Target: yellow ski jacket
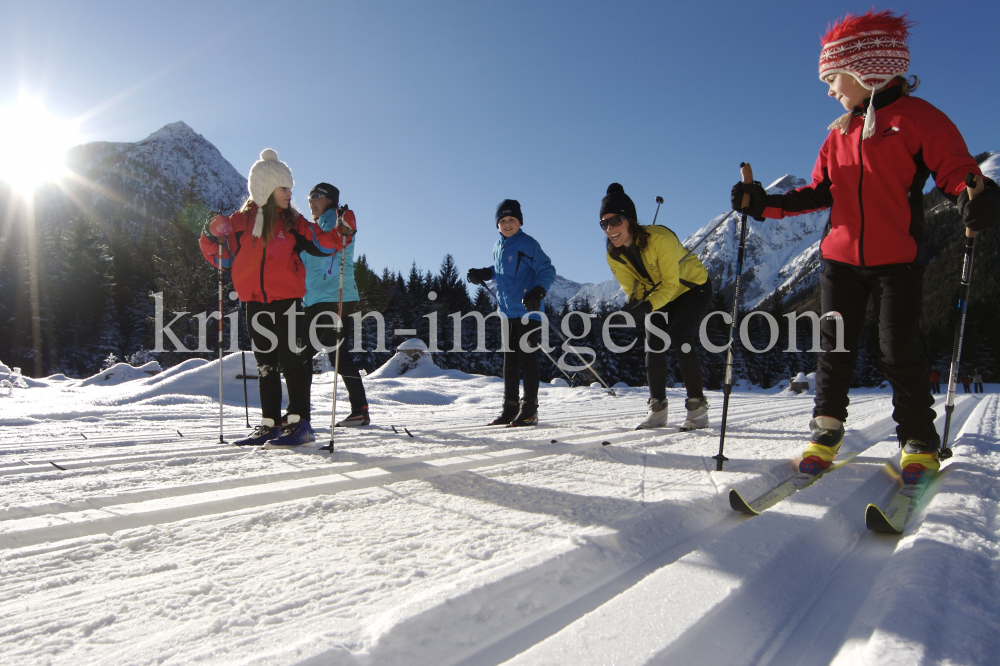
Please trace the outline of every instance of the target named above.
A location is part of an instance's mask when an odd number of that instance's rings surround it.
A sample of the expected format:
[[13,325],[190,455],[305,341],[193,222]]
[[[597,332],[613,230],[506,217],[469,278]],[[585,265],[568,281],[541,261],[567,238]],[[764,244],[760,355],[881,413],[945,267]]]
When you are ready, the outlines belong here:
[[624,252],[616,259],[607,252],[606,257],[612,272],[628,298],[648,300],[654,310],[658,310],[690,289],[708,281],[708,272],[694,253],[690,254],[671,230],[664,226],[642,226],[649,235],[648,243],[640,251],[642,267],[634,266],[629,252]]

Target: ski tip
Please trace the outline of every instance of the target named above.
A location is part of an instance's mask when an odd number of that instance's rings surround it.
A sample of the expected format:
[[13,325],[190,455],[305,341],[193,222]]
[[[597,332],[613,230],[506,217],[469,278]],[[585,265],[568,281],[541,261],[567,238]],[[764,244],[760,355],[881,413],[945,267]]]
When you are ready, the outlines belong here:
[[889,533],[900,534],[902,530],[893,525],[878,506],[874,504],[868,504],[865,514],[865,521],[867,529],[881,533]]
[[554,444],[558,442],[559,441],[555,439],[551,439],[553,440],[550,440],[550,443]]
[[736,511],[748,515],[759,515],[759,513],[750,506],[744,499],[737,490],[731,488],[729,495],[729,500],[731,508]]
[[611,443],[608,441],[603,441],[602,444],[602,446],[609,446]]

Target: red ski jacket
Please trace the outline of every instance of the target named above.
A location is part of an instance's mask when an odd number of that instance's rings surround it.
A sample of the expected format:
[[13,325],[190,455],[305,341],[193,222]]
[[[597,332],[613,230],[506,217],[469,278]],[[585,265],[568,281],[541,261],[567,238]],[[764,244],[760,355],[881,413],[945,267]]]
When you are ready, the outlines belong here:
[[928,177],[933,176],[938,187],[952,202],[965,187],[965,177],[970,172],[982,175],[958,130],[946,115],[924,100],[903,95],[899,84],[874,95],[876,119],[876,135],[862,141],[863,107],[855,108],[845,135],[839,128],[832,129],[821,149],[813,172],[811,185],[780,195],[769,195],[763,217],[776,219],[831,208],[830,217],[821,246],[822,259],[863,267],[917,262],[923,235],[923,189]]
[[313,253],[331,254],[345,247],[346,243],[338,225],[328,232],[298,214],[291,229],[286,229],[280,218],[276,223],[272,238],[266,241],[250,234],[256,217],[256,204],[246,212],[236,212],[229,217],[233,230],[225,236],[214,240],[203,233],[199,240],[201,251],[208,262],[218,268],[220,240],[223,246],[222,268],[231,268],[233,284],[241,301],[267,302],[303,297],[305,293],[305,269],[298,253],[303,250]]

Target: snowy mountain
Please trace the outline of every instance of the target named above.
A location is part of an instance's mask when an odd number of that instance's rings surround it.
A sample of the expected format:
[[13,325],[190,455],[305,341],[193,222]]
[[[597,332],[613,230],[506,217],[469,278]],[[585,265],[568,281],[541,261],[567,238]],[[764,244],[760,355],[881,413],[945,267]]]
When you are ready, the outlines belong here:
[[75,147],[69,151],[67,165],[74,174],[69,186],[71,193],[69,198],[100,217],[118,215],[137,223],[151,223],[171,217],[186,195],[194,194],[211,207],[232,210],[239,206],[247,195],[246,180],[221,154],[216,147],[182,121],[167,125],[137,143],[95,142]]
[[626,298],[617,281],[613,278],[600,283],[578,283],[557,275],[556,279],[546,296],[547,303],[557,310],[561,308],[564,303],[568,302],[572,303],[586,299],[592,306],[603,300],[606,303],[624,304]]
[[[741,286],[743,307],[754,308],[780,289],[785,299],[815,285],[819,263],[819,244],[830,213],[826,210],[804,215],[760,222],[748,217],[743,280]],[[698,242],[696,250],[701,261],[705,264],[717,292],[725,289],[734,283],[739,241],[739,215],[731,211],[716,217],[685,240],[684,246],[691,248]],[[804,180],[786,174],[765,189],[770,194],[781,194],[806,184]],[[721,225],[703,241],[698,241],[717,225]]]

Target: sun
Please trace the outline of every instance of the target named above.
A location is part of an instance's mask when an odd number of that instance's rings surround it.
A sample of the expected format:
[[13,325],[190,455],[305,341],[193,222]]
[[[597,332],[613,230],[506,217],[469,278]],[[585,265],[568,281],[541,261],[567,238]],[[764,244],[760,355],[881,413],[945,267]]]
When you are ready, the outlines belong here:
[[0,108],[0,181],[6,182],[21,195],[30,195],[41,183],[59,180],[66,172],[65,162],[66,150],[80,142],[75,122],[59,118],[51,114],[40,99],[21,95],[13,105]]

